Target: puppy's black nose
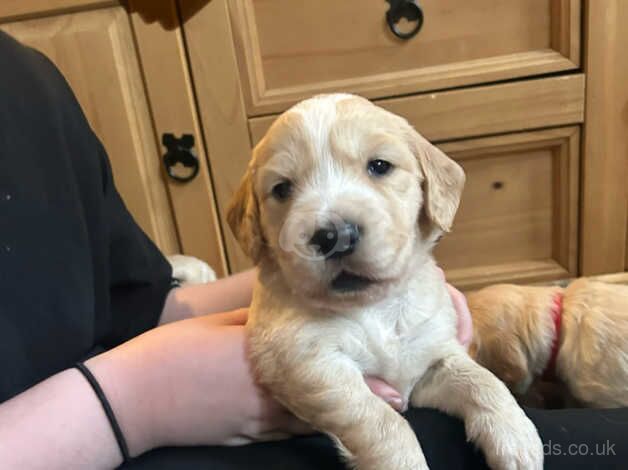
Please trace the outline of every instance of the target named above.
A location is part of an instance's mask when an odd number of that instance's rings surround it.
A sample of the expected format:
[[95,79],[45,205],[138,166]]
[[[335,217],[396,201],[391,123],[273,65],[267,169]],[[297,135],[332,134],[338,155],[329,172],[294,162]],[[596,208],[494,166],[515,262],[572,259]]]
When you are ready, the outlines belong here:
[[310,245],[315,246],[323,256],[331,258],[340,258],[351,254],[354,250],[360,238],[360,231],[358,225],[345,222],[339,226],[336,224],[332,227],[328,228],[318,229],[314,234],[310,240]]

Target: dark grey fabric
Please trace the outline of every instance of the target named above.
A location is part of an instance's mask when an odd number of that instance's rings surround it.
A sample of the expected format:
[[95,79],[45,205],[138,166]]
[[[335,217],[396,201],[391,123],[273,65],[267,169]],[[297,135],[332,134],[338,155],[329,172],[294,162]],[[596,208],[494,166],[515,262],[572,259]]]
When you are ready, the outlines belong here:
[[[550,410],[526,409],[528,415],[538,428],[544,443],[546,469],[567,470],[626,469],[628,461],[628,409],[602,410],[580,409]],[[243,447],[209,447],[157,449],[142,456],[122,468],[132,470],[188,470],[201,469],[224,470],[342,470],[346,468],[339,459],[331,441],[322,435],[276,442],[256,444]],[[487,468],[482,454],[466,441],[464,427],[461,421],[434,410],[426,409],[411,409],[405,415],[419,438],[428,463],[432,470],[474,470]]]
[[0,398],[1,402],[96,351],[120,343],[156,325],[170,284],[171,267],[157,249],[133,221],[116,191],[105,151],[89,127],[70,89],[56,68],[42,54],[21,45],[0,31]]

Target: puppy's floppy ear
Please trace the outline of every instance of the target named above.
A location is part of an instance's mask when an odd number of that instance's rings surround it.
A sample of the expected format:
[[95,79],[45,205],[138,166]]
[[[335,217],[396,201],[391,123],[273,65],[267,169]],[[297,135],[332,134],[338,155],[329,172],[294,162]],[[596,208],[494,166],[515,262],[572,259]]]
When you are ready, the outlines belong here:
[[424,189],[424,208],[425,214],[431,223],[443,231],[448,232],[451,228],[460,200],[465,181],[465,174],[461,167],[454,161],[420,135],[415,130],[411,129],[411,137],[413,150],[425,179],[423,183]]
[[233,197],[227,213],[227,221],[235,237],[238,241],[245,254],[251,258],[256,265],[261,256],[264,243],[261,228],[258,202],[253,189],[253,180],[251,167],[249,166],[242,180],[238,189]]

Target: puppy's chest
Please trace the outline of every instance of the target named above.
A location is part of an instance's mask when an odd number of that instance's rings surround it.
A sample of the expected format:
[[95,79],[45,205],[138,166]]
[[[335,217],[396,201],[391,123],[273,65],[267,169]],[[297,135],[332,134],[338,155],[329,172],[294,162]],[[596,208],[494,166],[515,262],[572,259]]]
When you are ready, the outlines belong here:
[[407,396],[413,387],[438,355],[438,345],[447,340],[451,334],[447,320],[440,315],[429,315],[418,309],[412,309],[408,306],[400,306],[398,310],[384,313],[378,312],[366,312],[355,321],[355,328],[347,329],[340,343],[342,351],[355,361],[365,374],[380,377]]

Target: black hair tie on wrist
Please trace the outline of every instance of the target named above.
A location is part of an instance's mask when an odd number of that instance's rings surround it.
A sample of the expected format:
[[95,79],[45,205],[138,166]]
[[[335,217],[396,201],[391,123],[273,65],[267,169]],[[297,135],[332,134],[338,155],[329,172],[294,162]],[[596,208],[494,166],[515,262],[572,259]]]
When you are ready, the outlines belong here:
[[91,386],[100,402],[105,413],[108,419],[123,458],[123,463],[128,463],[131,459],[126,441],[112,409],[99,383],[91,372],[82,362],[75,363],[75,368],[79,370]]

